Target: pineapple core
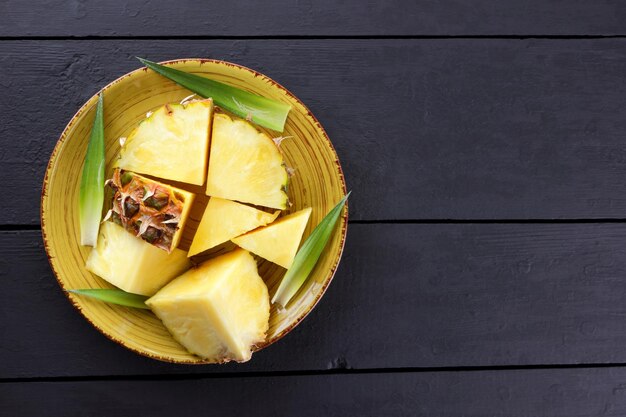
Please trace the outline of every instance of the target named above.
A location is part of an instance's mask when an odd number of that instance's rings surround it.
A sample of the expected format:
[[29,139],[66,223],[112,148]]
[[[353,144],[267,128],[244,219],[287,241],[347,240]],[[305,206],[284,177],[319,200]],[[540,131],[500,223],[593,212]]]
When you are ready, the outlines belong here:
[[258,273],[256,262],[246,250],[238,249],[210,260],[176,278],[151,298],[145,302],[161,320],[176,340],[192,353],[214,363],[225,362],[232,360],[243,362],[251,358],[253,345],[264,341],[269,325],[269,317],[270,307],[268,289]]
[[241,236],[231,239],[233,243],[259,256],[283,267],[288,269],[292,264],[296,254],[311,213],[311,208],[307,208],[281,218],[269,225],[255,230]]
[[97,246],[92,249],[86,263],[86,268],[90,271],[116,286],[128,292],[149,296],[153,295],[169,281],[189,268],[191,264],[187,257],[187,252],[177,249],[168,254],[168,253],[136,237],[116,224],[106,220],[101,226]]

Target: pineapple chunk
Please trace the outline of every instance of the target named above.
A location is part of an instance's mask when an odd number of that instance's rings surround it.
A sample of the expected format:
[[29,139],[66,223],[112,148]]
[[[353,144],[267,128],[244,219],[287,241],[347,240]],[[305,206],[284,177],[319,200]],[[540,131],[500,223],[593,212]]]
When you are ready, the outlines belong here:
[[163,322],[174,338],[191,352],[211,362],[246,361],[251,358],[251,350],[254,345],[265,340],[265,336],[269,326],[269,314],[270,308],[268,291],[266,285],[258,274],[256,262],[247,251],[239,249],[208,261],[178,277],[151,298],[145,302]]
[[113,190],[112,207],[105,217],[122,226],[127,230],[155,246],[168,252],[177,247],[182,235],[183,230],[195,197],[193,193],[149,179],[131,172],[115,169],[112,179],[106,181]]
[[211,156],[209,162],[206,195],[267,207],[279,209],[285,209],[287,205],[287,195],[285,190],[288,180],[288,175],[285,168],[282,154],[274,142],[265,134],[258,131],[249,123],[240,119],[232,119],[224,114],[214,114],[211,144]]
[[190,248],[188,256],[192,256],[228,241],[249,231],[268,224],[275,220],[280,212],[279,210],[272,214],[235,202],[215,197],[212,197],[207,206],[197,230]]
[[136,237],[116,224],[106,221],[101,225],[99,238],[96,246],[91,251],[86,263],[86,268],[90,271],[125,291],[142,295],[151,296],[172,279],[192,266],[185,251],[174,249],[170,254]]
[[311,213],[311,208],[306,208],[297,212],[284,217],[267,226],[260,228],[241,236],[231,239],[232,242],[245,249],[259,256],[283,267],[287,269],[290,267],[296,254]]
[[125,169],[166,179],[203,186],[206,174],[209,143],[209,137],[212,109],[212,99],[185,104],[168,104],[156,110],[148,117],[129,135],[121,149],[120,158],[115,162],[115,166]]

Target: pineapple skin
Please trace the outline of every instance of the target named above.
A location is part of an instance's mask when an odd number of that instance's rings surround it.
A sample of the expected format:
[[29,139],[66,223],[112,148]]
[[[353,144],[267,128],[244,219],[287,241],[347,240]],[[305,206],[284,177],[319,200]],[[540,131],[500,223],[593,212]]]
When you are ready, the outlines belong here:
[[253,346],[264,341],[269,327],[270,302],[267,287],[259,275],[254,258],[246,251],[239,249],[212,259],[188,271],[168,284],[150,299],[145,302],[161,320],[174,338],[190,352],[212,363],[221,363],[231,361],[244,362],[250,360]]
[[150,179],[129,171],[115,169],[113,176],[107,183],[113,190],[112,204],[107,217],[130,232],[159,248],[169,252],[178,246],[192,205],[196,196],[193,193]]
[[210,196],[247,203],[260,206],[283,210],[287,208],[288,199],[286,191],[289,178],[281,151],[271,138],[265,134],[260,132],[251,124],[241,119],[231,117],[222,113],[215,113],[213,120],[210,157],[207,177],[206,194]]
[[191,267],[185,251],[174,249],[170,254],[134,236],[123,228],[112,222],[106,221],[101,226],[97,245],[91,251],[86,262],[86,268],[91,272],[99,276],[124,291],[147,296],[151,296],[172,279]]
[[283,217],[268,225],[257,229],[230,240],[240,247],[249,251],[280,266],[287,269],[291,266],[296,255],[312,210],[310,207]]
[[189,250],[189,256],[195,255],[228,241],[249,231],[268,224],[274,221],[281,211],[271,214],[236,202],[215,197],[211,197],[203,215]]
[[131,133],[126,140],[120,152],[120,157],[115,163],[115,167],[121,168],[161,178],[203,186],[206,176],[213,107],[212,99],[194,101],[184,104],[170,103],[157,109],[139,124]]

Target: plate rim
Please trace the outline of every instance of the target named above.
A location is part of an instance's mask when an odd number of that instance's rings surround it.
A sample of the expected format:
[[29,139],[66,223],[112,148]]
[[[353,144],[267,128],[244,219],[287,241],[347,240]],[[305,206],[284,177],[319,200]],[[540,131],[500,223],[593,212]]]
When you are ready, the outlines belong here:
[[[70,119],[56,142],[47,165],[42,185],[40,205],[40,220],[42,237],[47,259],[57,283],[66,297],[74,307],[90,324],[108,339],[139,355],[164,362],[189,365],[202,365],[219,363],[204,360],[196,356],[197,360],[180,360],[128,346],[124,341],[110,334],[87,316],[79,304],[70,296],[55,267],[53,258],[51,257],[44,216],[46,203],[49,199],[47,191],[52,172],[55,168],[59,152],[67,139],[69,129],[77,122],[79,118],[95,104],[97,97],[125,79],[141,72],[148,72],[148,68],[144,66],[128,72],[112,81],[100,89],[85,102]],[[227,61],[207,58],[181,58],[158,62],[159,64],[169,66],[179,63],[195,62],[201,66],[206,63],[226,66],[246,71],[276,87],[301,106],[306,112],[305,117],[310,119],[321,133],[324,140],[334,155],[334,160],[338,173],[343,194],[347,195],[347,187],[342,167],[337,152],[324,128],[308,107],[301,100],[282,85],[266,75],[248,67]],[[283,338],[303,321],[317,305],[327,290],[334,278],[343,254],[347,233],[349,210],[349,205],[347,200],[341,218],[341,234],[338,252],[331,268],[317,296],[306,310],[302,313],[287,327],[270,339],[254,347],[253,352],[259,351],[275,343]]]

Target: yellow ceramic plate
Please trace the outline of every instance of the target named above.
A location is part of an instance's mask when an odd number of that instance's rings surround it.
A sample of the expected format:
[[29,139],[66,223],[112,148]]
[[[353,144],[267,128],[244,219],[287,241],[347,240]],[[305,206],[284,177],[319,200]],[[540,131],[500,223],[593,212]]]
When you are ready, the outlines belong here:
[[[337,155],[323,128],[304,104],[283,87],[269,78],[250,69],[222,61],[198,59],[183,59],[164,63],[178,69],[209,77],[270,98],[288,103],[292,106],[283,135],[293,137],[283,141],[281,146],[288,164],[297,170],[289,186],[289,198],[293,204],[288,213],[312,206],[313,210],[305,236],[309,234],[325,215],[346,192],[345,183]],[[90,249],[79,245],[78,194],[83,162],[94,116],[97,96],[93,95],[80,109],[65,128],[52,154],[43,183],[41,214],[43,237],[52,268],[62,289],[91,288],[111,288],[110,284],[87,271],[84,266]],[[107,175],[111,173],[111,164],[119,151],[119,138],[126,136],[148,112],[168,102],[177,102],[190,95],[189,91],[143,67],[121,77],[104,88],[104,105]],[[126,308],[68,294],[69,299],[88,321],[109,338],[138,353],[152,358],[179,363],[196,364],[204,362],[199,358],[190,354],[172,338],[159,320],[149,311]],[[322,296],[332,279],[342,253],[347,227],[347,214],[345,214],[314,271],[284,312],[272,307],[267,342],[256,349],[261,349],[280,339],[298,324],[312,309]],[[263,260],[259,265],[260,273],[264,278],[272,295],[275,291],[285,270]],[[266,131],[272,138],[281,135],[276,132]]]

